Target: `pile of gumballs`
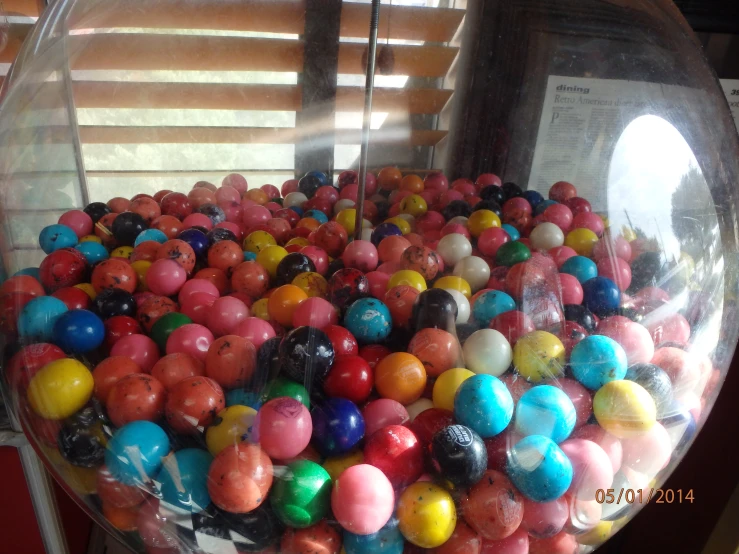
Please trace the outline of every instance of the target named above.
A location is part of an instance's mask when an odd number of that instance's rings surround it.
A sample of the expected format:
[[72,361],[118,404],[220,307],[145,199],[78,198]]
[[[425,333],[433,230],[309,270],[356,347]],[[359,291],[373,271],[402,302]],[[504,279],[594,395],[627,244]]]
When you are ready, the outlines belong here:
[[276,187],[249,188],[242,175],[228,174],[220,187],[201,181],[187,194],[169,191],[95,203],[66,213],[40,233],[39,244],[46,255],[39,267],[22,270],[0,285],[1,329],[8,339],[4,375],[27,433],[63,481],[142,551],[157,553],[271,552],[329,554],[397,553],[429,550],[437,554],[564,554],[605,541],[639,506],[631,497],[608,504],[598,500],[599,491],[647,488],[678,460],[700,423],[701,408],[720,378],[710,358],[691,351],[692,322],[670,300],[690,283],[666,275],[656,244],[626,228],[614,231],[569,182],[556,182],[546,198],[489,174],[450,183],[442,173],[403,176],[395,167],[368,174],[360,240],[355,240],[357,172],[341,172],[335,186],[319,171]]

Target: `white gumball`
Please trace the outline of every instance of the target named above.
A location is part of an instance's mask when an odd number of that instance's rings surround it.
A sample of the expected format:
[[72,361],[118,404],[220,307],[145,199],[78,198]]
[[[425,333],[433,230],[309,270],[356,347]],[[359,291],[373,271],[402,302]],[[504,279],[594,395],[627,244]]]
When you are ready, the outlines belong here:
[[473,293],[478,291],[486,286],[490,278],[490,268],[487,262],[481,258],[476,256],[469,256],[459,261],[454,267],[452,275],[463,278],[470,286]]
[[564,245],[564,233],[557,225],[547,222],[543,222],[536,226],[531,232],[529,237],[534,248],[540,250],[547,250]]
[[[371,242],[371,238],[373,230],[371,227],[363,226],[361,237],[361,240],[367,241]],[[368,220],[363,220],[364,223]]]
[[411,423],[422,412],[434,407],[433,402],[426,398],[421,398],[406,406],[405,407],[409,415]]
[[469,300],[459,291],[452,289],[443,289],[451,294],[455,301],[458,308],[456,322],[458,324],[468,323],[470,317],[471,311]]
[[308,199],[306,195],[300,192],[293,192],[286,195],[283,201],[283,207],[286,208],[297,207],[301,207]]
[[335,215],[341,211],[345,209],[350,209],[355,207],[355,201],[348,199],[341,199],[336,202],[333,210]]
[[466,257],[471,255],[472,251],[472,246],[470,242],[464,235],[457,233],[453,233],[445,236],[440,239],[436,249],[437,253],[441,256],[446,266],[454,266],[461,260]]
[[507,371],[512,361],[512,350],[510,344],[503,334],[493,329],[481,329],[472,334],[463,345],[463,354],[466,366],[469,370],[479,374],[488,374],[498,377]]

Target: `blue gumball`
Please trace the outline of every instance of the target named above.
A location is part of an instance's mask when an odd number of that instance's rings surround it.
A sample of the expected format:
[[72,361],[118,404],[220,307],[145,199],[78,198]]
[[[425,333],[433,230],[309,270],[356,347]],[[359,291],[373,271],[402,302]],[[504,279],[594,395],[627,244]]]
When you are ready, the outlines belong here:
[[190,245],[194,252],[197,258],[201,258],[206,255],[209,245],[209,241],[205,233],[197,229],[190,228],[180,232],[177,238],[185,242]]
[[396,517],[392,517],[378,532],[367,535],[359,535],[344,531],[343,536],[343,546],[347,554],[402,554],[404,550],[405,540],[399,528],[399,521]]
[[591,390],[597,390],[607,383],[611,381],[624,379],[627,372],[627,356],[622,346],[614,340],[608,337],[600,335],[592,335],[584,338],[573,347],[570,359],[570,367],[575,378],[586,387]]
[[105,336],[105,328],[102,320],[95,314],[87,310],[78,309],[65,312],[57,318],[52,331],[52,341],[64,351],[73,354],[83,354],[94,350],[102,344]]
[[244,254],[244,261],[255,261],[257,256],[257,254],[253,252],[245,251]]
[[533,206],[533,213],[535,217],[543,213],[548,207],[557,203],[555,200],[545,199],[539,203],[535,206]]
[[20,337],[39,342],[47,342],[51,341],[55,323],[61,315],[68,311],[66,304],[62,301],[52,296],[41,296],[33,299],[25,305],[18,319],[18,332]]
[[389,309],[384,303],[377,299],[373,298],[362,298],[351,304],[346,313],[344,319],[344,327],[356,337],[360,344],[364,344],[379,343],[388,337],[392,329],[392,319]]
[[304,210],[298,206],[292,206],[288,209],[292,210],[300,216],[302,217],[304,212]]
[[316,219],[321,224],[328,222],[328,217],[321,211],[316,209],[312,209],[305,212],[304,217]]
[[582,304],[592,312],[600,317],[611,315],[619,308],[621,299],[621,293],[619,288],[612,280],[605,277],[594,277],[584,282],[581,280],[583,291],[583,300]]
[[141,485],[146,483],[157,474],[162,466],[163,458],[169,453],[170,447],[169,438],[163,429],[156,424],[148,421],[135,421],[125,425],[117,430],[108,442],[105,457],[105,463],[114,478],[128,485]]
[[78,244],[78,238],[74,231],[68,226],[61,224],[54,224],[43,228],[39,236],[39,244],[42,250],[47,254],[63,248],[71,248]]
[[472,308],[472,313],[474,320],[481,326],[488,327],[492,319],[505,312],[516,310],[516,304],[512,297],[501,291],[493,290],[482,293],[475,301]]
[[512,397],[508,389],[502,381],[496,377],[486,374],[479,374],[466,379],[460,386],[456,394],[454,402],[454,415],[457,422],[470,428],[483,438],[494,437],[503,431],[509,424],[512,418],[514,405]]
[[516,240],[520,239],[520,234],[518,230],[516,228],[509,224],[503,224],[501,227],[509,236],[512,241],[516,241]]
[[540,203],[544,201],[543,196],[538,192],[534,190],[527,190],[523,192],[523,197],[528,201],[532,208],[536,208]]
[[525,436],[544,436],[559,444],[570,436],[574,428],[576,420],[576,410],[573,403],[566,393],[554,386],[548,385],[539,385],[528,390],[521,397],[516,407],[515,427],[517,432]]
[[92,241],[87,241],[77,244],[74,248],[83,254],[90,265],[93,265],[110,257],[108,251],[102,244]]
[[207,486],[208,472],[213,456],[207,451],[195,448],[187,448],[178,451],[165,459],[162,467],[155,478],[160,484],[159,490],[164,501],[176,507],[196,513],[205,509],[211,502]]
[[370,240],[372,244],[378,247],[381,241],[389,236],[402,236],[402,232],[400,228],[396,225],[392,223],[381,223],[374,229],[371,235]]
[[597,276],[597,267],[595,261],[583,256],[573,256],[565,261],[561,267],[560,272],[575,276],[581,284],[594,278]]
[[230,390],[226,394],[226,406],[238,405],[242,405],[250,407],[258,411],[262,404],[259,393],[238,388]]
[[313,430],[313,439],[320,452],[326,456],[334,456],[348,452],[364,438],[365,424],[362,414],[354,403],[348,400],[340,398],[331,398],[311,411]]
[[151,228],[152,229],[146,229],[138,234],[134,242],[134,246],[137,246],[143,242],[149,241],[153,241],[157,242],[161,244],[167,242],[168,238],[166,234],[160,230]]
[[306,173],[306,176],[311,176],[316,178],[320,182],[322,186],[327,186],[331,184],[329,179],[327,175],[323,172],[318,170],[311,170]]
[[553,441],[546,437],[538,435],[532,435],[522,439],[511,450],[508,456],[507,469],[508,476],[521,493],[528,498],[536,502],[549,502],[555,500],[563,495],[571,485],[573,477],[573,468],[569,459],[564,453]]
[[31,276],[40,281],[40,269],[36,267],[29,267],[20,270],[13,274],[13,276],[27,275]]

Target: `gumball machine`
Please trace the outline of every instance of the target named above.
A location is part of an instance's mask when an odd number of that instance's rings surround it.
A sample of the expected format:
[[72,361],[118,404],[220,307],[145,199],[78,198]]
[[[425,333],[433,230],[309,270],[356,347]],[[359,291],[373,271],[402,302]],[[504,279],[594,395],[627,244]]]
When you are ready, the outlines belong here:
[[[681,461],[718,396],[739,336],[736,302],[739,140],[721,90],[681,15],[670,1],[602,0],[467,2],[452,8],[414,2],[147,0],[60,0],[49,7],[19,53],[2,88],[0,172],[2,383],[7,405],[44,466],[95,520],[132,551],[141,553],[308,552],[359,554],[381,552],[589,552],[610,538],[645,506],[637,492],[659,487]],[[606,502],[609,489],[626,493]]]

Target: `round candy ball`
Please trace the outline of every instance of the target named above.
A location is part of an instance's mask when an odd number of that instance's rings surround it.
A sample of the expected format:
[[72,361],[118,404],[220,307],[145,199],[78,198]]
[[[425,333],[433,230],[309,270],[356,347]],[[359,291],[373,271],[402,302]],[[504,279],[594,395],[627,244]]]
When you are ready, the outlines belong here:
[[616,380],[604,384],[596,393],[593,399],[593,411],[596,419],[602,428],[619,438],[629,438],[639,436],[649,431],[656,421],[656,406],[654,400],[647,390],[635,382],[627,380]]
[[617,285],[610,279],[598,276],[584,282],[581,281],[583,289],[583,305],[598,316],[602,317],[613,314],[619,308],[621,297],[621,293]]
[[270,494],[271,505],[278,518],[286,525],[296,528],[306,528],[318,523],[329,511],[331,492],[331,477],[325,469],[316,463],[309,460],[300,460],[289,464],[277,478]]
[[207,328],[202,325],[196,324],[185,324],[173,330],[167,339],[166,344],[166,354],[181,352],[187,353],[201,361],[205,361],[210,346],[214,340],[213,334]]
[[668,414],[673,401],[673,387],[672,382],[666,372],[656,365],[647,363],[638,363],[629,367],[624,378],[640,385],[651,395],[655,402],[658,417],[663,417]]
[[208,470],[213,460],[213,456],[207,451],[194,448],[186,448],[174,453],[166,459],[156,478],[160,485],[159,490],[164,501],[181,509],[197,513],[207,508],[211,501],[207,486]]
[[433,437],[431,443],[431,464],[440,478],[450,482],[456,487],[468,487],[478,482],[482,477],[487,468],[488,461],[486,448],[481,437],[470,428],[459,424],[449,426],[437,432]]
[[187,280],[187,272],[182,266],[172,259],[160,259],[153,262],[146,274],[146,283],[149,290],[154,293],[163,296],[173,296],[178,293]]
[[105,457],[105,463],[112,476],[117,480],[127,485],[146,485],[150,478],[154,477],[162,466],[163,458],[169,453],[170,447],[169,438],[162,428],[154,423],[147,421],[135,421],[125,425],[116,431],[108,442]]
[[409,405],[421,397],[427,382],[427,375],[423,363],[416,357],[410,354],[402,352],[398,352],[387,355],[375,366],[375,383],[377,391],[382,397],[392,399],[404,405]]
[[384,303],[377,299],[371,298],[363,298],[354,302],[348,309],[344,318],[344,325],[348,331],[352,333],[361,344],[376,343],[384,341],[389,335],[392,329],[393,323],[390,311]]
[[39,236],[39,244],[42,250],[47,254],[63,248],[73,248],[78,242],[78,238],[74,230],[66,225],[60,224],[54,224],[43,228]]
[[223,449],[214,459],[208,473],[208,491],[214,504],[225,511],[239,514],[251,512],[257,508],[266,500],[273,481],[273,466],[268,456],[256,445],[242,443],[232,448]]
[[101,319],[92,312],[85,310],[72,310],[62,314],[55,322],[52,332],[52,338],[54,343],[65,351],[74,354],[82,354],[92,351],[101,345],[105,336],[105,328]]
[[398,502],[397,515],[401,532],[406,539],[413,544],[422,548],[435,548],[443,544],[451,537],[457,522],[456,509],[451,495],[443,488],[429,482],[417,482],[405,489]]
[[205,435],[206,444],[210,453],[214,456],[226,448],[235,446],[245,440],[249,441],[254,431],[257,411],[250,406],[235,404],[228,407],[218,413],[217,418],[207,429]]
[[463,345],[463,354],[467,368],[476,373],[483,373],[495,376],[499,376],[509,369],[512,359],[512,353],[510,345],[504,336],[499,332],[493,329],[482,329],[473,333]]
[[364,408],[362,414],[365,421],[365,433],[367,437],[371,437],[375,432],[385,427],[393,425],[404,425],[410,421],[410,417],[405,407],[395,400],[382,398],[368,403]]
[[515,310],[516,306],[515,301],[505,292],[493,290],[482,293],[474,302],[472,309],[472,315],[474,319],[479,325],[487,327],[495,317],[503,313]]
[[[522,439],[511,449],[508,459],[507,472],[512,482],[525,497],[537,502],[550,502],[562,496],[572,484],[573,470],[571,462],[558,446],[549,438],[539,435],[531,435]],[[537,460],[537,464],[532,464],[531,460]]]
[[358,269],[364,272],[372,271],[376,269],[379,261],[377,248],[372,242],[361,240],[355,240],[347,245],[343,252],[342,257],[345,267]]
[[520,524],[523,517],[523,498],[510,481],[504,474],[494,470],[487,470],[480,481],[469,490],[467,494],[462,496],[461,509],[467,523],[486,541],[501,540],[513,534]]
[[436,248],[436,250],[443,260],[446,265],[452,267],[464,258],[472,254],[472,247],[470,241],[463,235],[456,233],[452,233],[441,238]]
[[468,256],[459,261],[454,267],[453,271],[453,275],[462,278],[470,285],[472,292],[478,291],[485,287],[490,277],[490,267],[486,261],[479,257],[475,256]]
[[331,341],[323,331],[314,327],[302,326],[294,329],[286,334],[279,347],[279,360],[281,369],[290,378],[308,387],[313,384],[319,384],[325,379],[334,361],[335,353]]
[[[306,406],[296,399],[288,397],[279,397],[265,403],[259,410],[256,424],[260,445],[265,452],[273,459],[285,460],[295,457],[307,447],[310,441],[313,430],[311,415]],[[287,436],[290,440],[285,440]]]
[[596,277],[597,277],[597,266],[595,262],[586,257],[578,255],[569,258],[560,266],[560,272],[575,276],[582,285],[587,281]]
[[607,382],[624,379],[627,369],[627,356],[621,345],[611,338],[600,335],[593,335],[584,338],[573,347],[570,359],[570,366],[576,379],[590,390],[598,390]]
[[515,427],[517,432],[524,436],[533,435],[545,436],[558,444],[568,438],[574,428],[576,420],[576,411],[572,401],[561,389],[551,385],[539,385],[530,389],[523,394],[517,404],[516,411]]
[[23,308],[18,319],[18,333],[20,337],[29,341],[38,342],[50,342],[52,338],[55,324],[61,315],[69,310],[63,301],[51,296],[40,296],[30,300]]
[[513,399],[508,389],[502,381],[492,375],[480,374],[465,380],[460,386],[454,401],[454,414],[457,421],[473,430],[483,438],[491,438],[502,432],[509,424],[512,418],[514,405]]
[[345,531],[343,534],[343,548],[347,554],[372,554],[376,553],[389,554],[402,554],[404,550],[405,542],[399,528],[399,522],[397,518],[391,518],[384,527],[377,532],[367,535],[359,535]]
[[424,452],[421,443],[412,431],[403,425],[389,425],[371,434],[364,447],[364,462],[379,468],[387,476],[394,488],[402,488],[416,481],[424,471]]
[[394,509],[395,497],[392,485],[379,468],[366,464],[360,464],[347,468],[335,482],[331,497],[331,504],[332,510],[338,522],[345,530],[358,535],[368,535],[377,532],[384,527],[390,519]]
[[565,350],[564,346],[558,337],[545,331],[533,331],[520,338],[516,343],[513,349],[513,364],[520,375],[531,382],[539,382],[546,379],[564,376],[565,358]]
[[553,223],[546,222],[542,222],[532,230],[529,237],[534,248],[538,250],[548,250],[552,248],[561,247],[564,243],[565,238],[561,229]]
[[355,404],[348,400],[340,398],[330,398],[320,405],[314,408],[311,412],[313,431],[313,439],[320,452],[327,456],[338,455],[349,451],[364,438],[365,430],[364,420],[361,413]]
[[69,358],[62,358],[50,362],[45,365],[31,378],[27,393],[29,404],[34,412],[45,419],[58,420],[65,419],[80,410],[92,396],[95,382],[91,372],[79,361]]

